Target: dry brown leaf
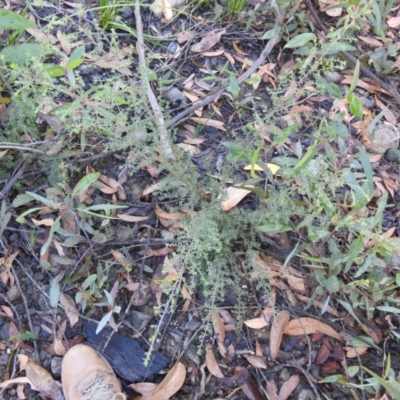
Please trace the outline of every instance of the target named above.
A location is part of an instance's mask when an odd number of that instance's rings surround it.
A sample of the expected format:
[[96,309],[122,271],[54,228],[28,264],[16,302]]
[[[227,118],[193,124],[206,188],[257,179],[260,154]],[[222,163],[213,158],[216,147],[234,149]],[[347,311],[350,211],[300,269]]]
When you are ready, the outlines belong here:
[[157,183],[155,184],[154,184],[145,189],[142,194],[141,197],[153,193],[153,192],[158,190],[159,188],[159,184]]
[[39,391],[38,390],[27,377],[19,377],[17,378],[16,378],[0,382],[0,389],[6,388],[9,386],[10,386],[21,383],[27,384],[31,384],[30,385],[33,390]]
[[286,311],[280,311],[276,316],[273,321],[271,326],[270,339],[270,344],[271,358],[275,360],[278,355],[282,340],[283,332],[290,319],[290,314]]
[[114,179],[110,177],[108,177],[104,175],[100,175],[98,180],[114,190],[114,194],[116,191],[120,200],[126,200],[126,195],[124,190],[120,183]]
[[7,149],[8,150],[0,151],[0,159],[6,155],[7,154],[9,150]]
[[212,322],[214,330],[215,335],[218,341],[222,343],[224,343],[225,339],[225,329],[223,321],[217,311],[213,310],[211,313],[212,317]]
[[157,216],[158,217],[162,219],[169,220],[179,220],[183,218],[184,216],[184,214],[175,212],[176,213],[170,213],[163,211],[157,204],[155,207],[155,212]]
[[222,48],[219,49],[214,51],[207,52],[203,52],[202,55],[204,57],[216,57],[221,55],[224,54],[225,50]]
[[232,45],[234,49],[237,53],[245,56],[249,54],[243,51],[238,47],[237,42],[233,41],[232,40]]
[[66,55],[69,56],[71,53],[71,45],[69,39],[63,34],[61,30],[58,30],[57,33],[57,37],[60,42],[61,47]]
[[221,207],[223,211],[227,211],[233,208],[251,192],[252,191],[244,189],[233,187],[229,187],[226,191],[227,195],[225,199],[221,202]]
[[356,358],[363,355],[368,351],[368,347],[345,347],[346,351],[346,357],[349,358]]
[[217,362],[210,343],[207,343],[206,348],[206,354],[205,359],[207,368],[212,375],[218,378],[224,378],[224,376]]
[[361,35],[357,37],[365,43],[366,43],[374,47],[379,47],[383,46],[383,42],[373,37],[367,36],[361,36]]
[[181,362],[177,362],[171,369],[167,374],[160,384],[151,392],[141,397],[135,398],[135,400],[167,400],[171,397],[180,389],[184,382],[186,377],[186,370],[184,366]]
[[255,355],[262,357],[264,356],[264,353],[262,348],[260,344],[256,338],[256,342],[255,345],[256,343]]
[[120,220],[127,222],[139,222],[147,220],[150,217],[146,216],[137,216],[126,214],[119,214],[117,215]]
[[194,45],[189,49],[194,52],[199,53],[206,51],[210,49],[216,44],[218,43],[222,35],[226,33],[226,29],[225,28],[217,32],[213,32],[207,35],[198,43]]
[[235,60],[231,54],[225,51],[224,51],[223,55],[224,53],[224,55],[228,60],[231,64],[232,65],[236,64],[235,63]]
[[32,221],[35,225],[40,226],[53,226],[54,222],[54,220],[50,218],[39,220],[37,220],[33,218],[31,218]]
[[400,16],[396,16],[398,17],[392,17],[388,18],[387,23],[390,28],[396,28],[400,26]]
[[273,380],[268,380],[266,384],[266,390],[268,397],[269,400],[279,400],[278,393],[278,389],[275,381]]
[[199,148],[195,146],[188,144],[184,143],[180,143],[176,146],[187,152],[191,155],[197,154],[201,152]]
[[300,377],[297,375],[292,375],[283,383],[279,392],[279,400],[287,400],[292,393],[296,388],[300,382]]
[[226,132],[226,130],[224,126],[224,122],[216,120],[214,120],[206,118],[193,117],[190,119],[199,124],[207,126],[210,126],[220,130]]
[[285,334],[293,336],[317,333],[321,333],[339,340],[343,340],[340,334],[328,325],[318,320],[312,318],[305,317],[292,320],[287,324],[283,332]]
[[249,354],[245,354],[243,355],[251,365],[257,368],[266,369],[268,368],[268,366],[265,358],[261,356],[253,355]]
[[[271,256],[266,256],[262,259],[257,257],[253,259],[253,263],[255,267],[258,267],[267,272],[270,280],[271,284],[279,287],[279,278],[287,280],[290,286],[294,289],[301,292],[305,292],[305,287],[304,280],[301,273],[300,273],[292,267],[290,265],[283,269],[283,263],[275,258]],[[252,274],[252,278],[258,278],[259,273],[256,269]]]
[[248,320],[244,321],[245,325],[253,329],[261,329],[268,325],[269,325],[269,321],[271,317],[275,315],[274,311],[271,307],[266,307],[263,311],[263,316],[261,317]]
[[191,39],[195,36],[194,32],[190,31],[184,31],[186,32],[182,32],[177,35],[177,40],[179,44],[185,43],[187,41]]
[[111,252],[115,258],[116,261],[125,268],[130,268],[132,267],[132,263],[128,260],[126,258],[124,254],[120,252],[115,250],[111,250]]
[[19,250],[12,254],[12,255],[0,258],[0,266],[4,266],[4,270],[0,272],[0,279],[3,283],[6,286],[9,281],[9,286],[7,287],[11,288],[14,284],[15,280],[13,275],[11,271],[12,264],[14,260],[19,253]]
[[39,391],[42,397],[49,397],[55,399],[62,399],[61,385],[57,382],[56,382],[48,371],[38,364],[28,359],[26,366],[26,376],[36,389],[33,389]]
[[60,297],[60,304],[63,306],[70,323],[70,326],[73,327],[79,320],[79,313],[77,309],[74,301],[70,295],[61,292]]

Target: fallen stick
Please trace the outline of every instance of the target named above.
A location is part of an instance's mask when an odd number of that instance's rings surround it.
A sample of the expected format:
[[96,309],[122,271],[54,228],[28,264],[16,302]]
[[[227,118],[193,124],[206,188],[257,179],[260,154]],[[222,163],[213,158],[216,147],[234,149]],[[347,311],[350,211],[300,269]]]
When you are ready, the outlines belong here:
[[[162,153],[166,160],[171,160],[175,159],[173,151],[169,143],[168,139],[167,126],[164,120],[161,109],[159,105],[155,95],[147,79],[145,83],[146,87],[146,94],[154,114],[155,119],[159,129],[161,146],[162,146]],[[139,0],[136,0],[134,15],[135,13],[136,28],[137,40],[136,47],[139,59],[139,65],[141,68],[146,67],[143,33],[143,26],[141,17]]]

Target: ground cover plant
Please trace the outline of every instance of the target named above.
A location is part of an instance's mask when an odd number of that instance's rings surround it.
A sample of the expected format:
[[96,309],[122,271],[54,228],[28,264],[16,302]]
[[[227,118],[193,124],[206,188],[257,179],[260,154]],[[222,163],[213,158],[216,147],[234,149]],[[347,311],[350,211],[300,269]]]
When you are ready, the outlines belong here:
[[[141,375],[131,375],[122,365],[112,364],[130,398],[167,399],[231,398],[240,399],[371,399],[395,399],[400,397],[399,319],[400,253],[399,202],[400,160],[398,127],[400,99],[398,91],[400,12],[394,1],[302,2],[228,1],[224,2],[156,0],[153,4],[106,0],[88,4],[35,1],[26,6],[6,2],[0,10],[1,47],[0,52],[0,236],[0,316],[0,394],[5,398],[63,398],[59,385],[61,358],[72,345],[86,340],[100,350],[117,358],[119,334],[136,342],[144,351],[143,368],[151,369],[151,381],[144,386]],[[157,357],[169,366],[167,375],[158,375],[152,364]],[[95,322],[95,334],[88,329],[89,322]]]

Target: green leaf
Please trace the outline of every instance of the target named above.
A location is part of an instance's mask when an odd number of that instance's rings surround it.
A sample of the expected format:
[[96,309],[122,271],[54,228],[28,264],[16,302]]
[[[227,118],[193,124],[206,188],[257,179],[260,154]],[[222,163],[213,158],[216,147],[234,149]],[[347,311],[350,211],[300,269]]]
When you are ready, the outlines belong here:
[[[43,53],[43,49],[41,45],[34,43],[24,43],[18,45],[10,46],[6,47],[1,50],[0,55],[3,56],[4,61],[8,63],[14,63],[18,65],[18,66],[22,66],[26,64],[31,58],[38,57]],[[1,28],[1,22],[0,25]]]
[[55,206],[54,202],[51,201],[33,192],[27,191],[26,190],[26,194],[30,196],[32,198],[42,203],[46,206],[52,208],[56,207]]
[[316,149],[317,144],[316,143],[308,147],[307,151],[303,158],[296,164],[295,168],[295,172],[299,172],[312,158]]
[[37,211],[42,209],[44,207],[37,207],[28,210],[23,213],[18,217],[16,219],[17,222],[22,224],[25,223],[25,219],[24,217],[29,214]]
[[353,73],[353,77],[351,85],[349,91],[348,95],[349,94],[353,92],[357,86],[357,84],[359,80],[360,64],[359,60],[357,60],[357,64],[356,65]]
[[275,36],[275,35],[279,33],[280,29],[280,28],[276,26],[272,29],[265,32],[266,33],[262,36],[261,40],[268,40]]
[[128,207],[124,205],[102,204],[98,204],[100,205],[96,205],[88,207],[79,211],[87,211],[89,210],[94,211],[105,211],[119,209],[124,209]]
[[356,366],[351,366],[346,369],[346,372],[349,377],[353,377],[359,372],[360,368],[359,366],[355,365]]
[[72,197],[76,197],[81,195],[85,193],[88,188],[99,178],[100,174],[99,172],[94,172],[84,176],[76,185],[72,193]]
[[54,64],[44,64],[44,67],[46,71],[47,71],[49,75],[55,77],[59,77],[65,75],[65,70],[62,66]]
[[56,308],[59,300],[60,294],[60,287],[57,279],[56,278],[52,280],[50,287],[49,295],[50,299],[50,303],[51,307]]
[[16,196],[12,203],[12,206],[15,208],[19,207],[28,203],[32,201],[32,197],[29,195],[25,193],[26,194],[20,194]]
[[361,119],[362,119],[363,115],[363,111],[362,104],[361,100],[353,93],[351,93],[347,96],[347,100],[349,105],[350,112],[355,116]]
[[378,376],[377,374],[365,367],[361,367],[366,371],[378,381],[380,385],[381,385],[386,389],[387,393],[395,399],[396,399],[400,398],[400,383],[393,379],[385,380]]
[[339,299],[337,299],[337,300],[355,319],[361,325],[362,325],[361,321],[355,313],[351,305],[348,303]]
[[232,95],[235,99],[239,97],[240,93],[240,87],[237,79],[232,73],[229,78],[229,84],[227,88],[227,89]]
[[103,328],[104,328],[111,317],[113,312],[111,311],[106,314],[105,314],[99,323],[96,330],[96,334],[100,333]]
[[369,158],[368,154],[365,150],[364,147],[360,147],[359,153],[360,157],[360,161],[362,165],[364,172],[366,176],[366,183],[368,190],[368,196],[372,196],[374,192],[373,173],[372,166],[369,160]]
[[280,233],[284,232],[289,231],[291,230],[290,226],[276,223],[276,224],[269,223],[271,224],[266,224],[256,227],[256,230],[267,233]]
[[0,9],[0,29],[7,30],[36,28],[37,26],[35,23],[29,20],[14,12],[4,9]]
[[288,42],[284,47],[285,48],[296,48],[304,46],[307,43],[311,41],[315,41],[316,39],[316,35],[312,33],[304,33],[299,35],[298,35]]
[[76,48],[75,48],[71,55],[70,56],[67,63],[67,69],[70,70],[71,70],[79,66],[83,61],[82,56],[83,56],[85,52],[85,48],[84,46],[80,46]]
[[93,275],[89,275],[82,284],[82,289],[87,289],[91,284],[95,282],[97,278],[97,274],[91,274]]
[[327,284],[327,290],[332,293],[333,293],[337,292],[340,288],[340,283],[337,277],[333,275],[328,278],[327,281],[326,286]]

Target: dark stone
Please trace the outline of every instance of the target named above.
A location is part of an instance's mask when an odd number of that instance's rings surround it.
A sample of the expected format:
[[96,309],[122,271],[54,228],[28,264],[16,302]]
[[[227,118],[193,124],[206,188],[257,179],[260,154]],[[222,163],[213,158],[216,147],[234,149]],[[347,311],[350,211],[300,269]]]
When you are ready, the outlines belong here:
[[0,328],[0,340],[5,340],[9,339],[9,334],[10,324],[9,322],[4,322]]
[[387,161],[394,162],[400,162],[400,158],[399,156],[394,150],[390,149],[389,149],[386,153],[385,157]]

